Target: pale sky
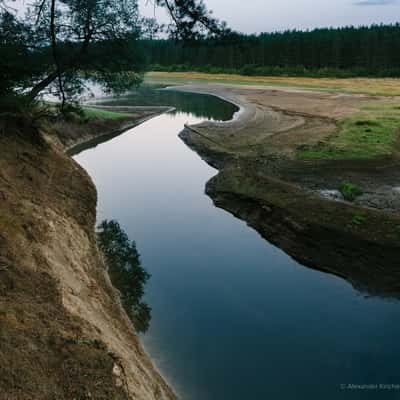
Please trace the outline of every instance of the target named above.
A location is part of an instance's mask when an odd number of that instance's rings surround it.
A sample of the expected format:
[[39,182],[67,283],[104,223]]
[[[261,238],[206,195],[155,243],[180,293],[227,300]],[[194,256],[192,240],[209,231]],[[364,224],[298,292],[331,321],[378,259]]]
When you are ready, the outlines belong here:
[[[350,25],[369,25],[373,23],[392,23],[400,21],[400,0],[204,0],[209,9],[213,10],[215,16],[226,21],[232,29],[247,33],[255,33],[289,29],[311,29],[317,27],[334,27]],[[143,14],[147,16],[154,16],[154,8],[151,4],[153,0],[138,0]],[[157,18],[163,22],[167,21],[165,11],[159,8],[155,12]],[[22,9],[24,5],[29,4],[31,0],[17,0],[13,3],[17,8]]]
[[[230,27],[236,30],[248,33],[257,33],[263,31],[283,30],[296,28],[301,29],[320,27],[355,25],[362,25],[376,23],[391,23],[400,21],[400,0],[268,0],[204,0],[208,7],[214,11],[215,16],[226,21]],[[143,13],[147,16],[153,16],[154,10],[152,5],[145,6],[146,0],[139,0]],[[157,17],[165,20],[165,12],[159,9],[155,11]]]

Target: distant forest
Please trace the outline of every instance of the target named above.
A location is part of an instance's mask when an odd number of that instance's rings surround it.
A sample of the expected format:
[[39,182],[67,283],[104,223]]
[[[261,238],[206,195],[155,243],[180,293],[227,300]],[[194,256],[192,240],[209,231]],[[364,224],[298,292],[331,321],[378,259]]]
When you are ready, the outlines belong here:
[[232,34],[221,40],[204,40],[194,43],[185,43],[172,40],[143,40],[145,53],[153,70],[172,71],[195,71],[213,73],[238,73],[244,75],[276,75],[342,77],[367,76],[386,77],[400,77],[400,23],[392,25],[375,25],[368,27],[353,27],[318,29],[310,31],[291,31],[250,35]]

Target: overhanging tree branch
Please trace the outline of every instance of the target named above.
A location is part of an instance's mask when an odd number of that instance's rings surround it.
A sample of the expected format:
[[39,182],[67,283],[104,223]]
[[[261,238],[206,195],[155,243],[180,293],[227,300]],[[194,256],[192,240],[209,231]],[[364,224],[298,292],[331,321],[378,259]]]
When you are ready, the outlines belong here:
[[[56,69],[59,89],[61,95],[62,101],[61,106],[61,110],[63,110],[66,102],[66,98],[62,80],[62,74],[60,70],[60,64],[58,59],[57,48],[57,44],[56,29],[55,22],[56,4],[56,0],[51,0],[50,21],[50,29],[51,41],[52,53],[55,65],[56,65]],[[42,2],[43,7],[44,2]]]
[[[108,86],[112,82],[111,78],[112,74],[122,74],[134,71],[139,65],[142,71],[142,64],[134,60],[134,53],[129,54],[128,49],[132,43],[140,36],[140,30],[138,26],[140,20],[137,5],[137,0],[36,0],[32,9],[37,23],[32,30],[37,37],[36,42],[42,47],[32,53],[45,56],[50,53],[52,62],[45,61],[41,79],[34,78],[36,82],[26,96],[30,99],[34,99],[47,87],[57,81],[59,94],[63,104],[72,94],[79,83],[78,71],[90,73],[96,78],[105,79],[104,84]],[[207,30],[213,35],[217,34],[224,25],[219,23],[206,9],[202,0],[154,0],[155,4],[162,5],[171,16],[176,32],[183,38],[193,39],[202,35]],[[100,50],[107,48],[107,43],[116,43],[120,41],[119,48],[110,50],[116,55],[107,54],[99,55]],[[115,80],[116,88],[120,89],[122,85],[121,75]],[[109,69],[109,73],[95,74],[98,69]],[[127,78],[127,85],[133,81]],[[96,61],[90,60],[94,56]]]

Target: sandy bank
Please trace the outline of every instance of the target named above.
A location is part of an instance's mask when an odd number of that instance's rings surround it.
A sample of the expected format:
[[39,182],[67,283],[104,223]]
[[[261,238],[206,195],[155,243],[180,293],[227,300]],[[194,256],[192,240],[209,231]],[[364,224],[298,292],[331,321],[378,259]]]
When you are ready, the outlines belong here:
[[[0,140],[0,358],[0,397],[8,400],[77,399],[175,399],[174,393],[163,379],[145,352],[130,322],[121,306],[118,294],[111,285],[95,241],[96,201],[96,190],[90,178],[84,170],[65,154],[65,150],[81,140],[73,126],[59,126],[55,129],[49,127],[44,141],[37,141],[32,128],[12,123],[2,123],[2,133]],[[103,123],[96,121],[89,126],[78,128],[78,132],[85,132],[85,140],[108,133],[110,128],[115,132],[125,129],[128,123],[137,123],[156,114],[146,113],[125,120]],[[74,136],[69,136],[67,132],[74,132]]]
[[395,146],[393,154],[369,159],[325,159],[303,160],[296,157],[300,149],[316,146],[326,143],[331,136],[339,133],[338,123],[344,118],[354,116],[361,107],[379,102],[390,101],[397,104],[393,99],[380,99],[364,95],[354,95],[320,92],[313,92],[287,88],[279,90],[269,88],[220,85],[187,85],[172,88],[176,90],[190,91],[215,95],[235,104],[241,109],[230,122],[205,122],[192,127],[181,135],[188,144],[196,148],[207,161],[219,168],[222,160],[241,159],[260,161],[258,167],[266,173],[296,184],[316,194],[329,192],[337,189],[343,181],[353,182],[363,188],[364,195],[356,199],[356,204],[378,209],[396,211],[400,210],[399,184],[400,180],[400,168],[399,145]]

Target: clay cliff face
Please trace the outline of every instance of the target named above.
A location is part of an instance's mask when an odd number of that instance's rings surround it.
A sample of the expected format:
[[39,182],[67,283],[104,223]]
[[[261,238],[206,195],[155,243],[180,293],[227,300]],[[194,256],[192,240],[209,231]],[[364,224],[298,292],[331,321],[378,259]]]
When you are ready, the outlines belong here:
[[176,399],[175,395],[149,359],[120,303],[119,296],[111,284],[95,240],[96,202],[96,190],[90,178],[84,170],[65,154],[64,147],[55,136],[46,136],[44,141],[36,140],[25,134],[26,127],[3,125],[4,135],[0,136],[0,400],[87,399]]

